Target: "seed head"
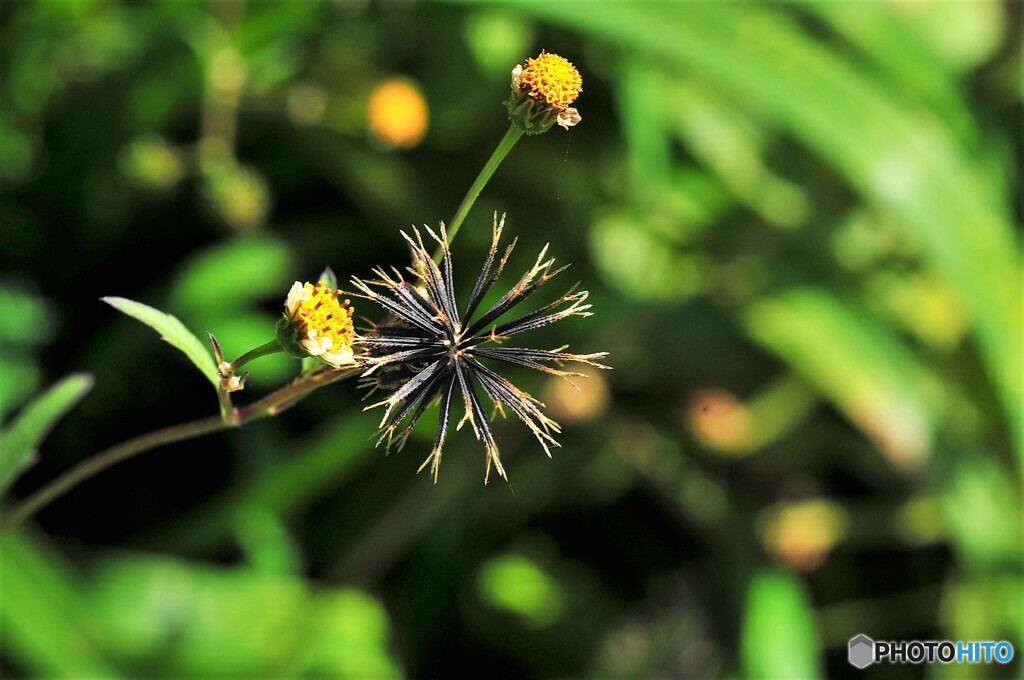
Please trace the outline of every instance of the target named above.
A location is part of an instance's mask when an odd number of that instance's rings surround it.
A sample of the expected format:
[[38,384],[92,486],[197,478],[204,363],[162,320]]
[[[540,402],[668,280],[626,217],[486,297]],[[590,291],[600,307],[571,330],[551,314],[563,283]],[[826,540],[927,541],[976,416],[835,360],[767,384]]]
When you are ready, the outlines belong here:
[[359,293],[389,312],[394,322],[373,327],[356,338],[355,343],[366,350],[359,360],[368,368],[363,375],[364,383],[391,393],[387,398],[367,408],[385,407],[379,440],[401,448],[431,402],[440,401],[440,415],[433,448],[419,470],[429,465],[436,482],[452,406],[460,394],[466,411],[458,427],[468,421],[487,452],[486,483],[492,466],[507,479],[478,388],[482,389],[499,413],[507,408],[527,426],[550,457],[550,448],[558,445],[552,434],[560,432],[559,425],[540,410],[543,404],[514,385],[489,364],[511,364],[566,377],[585,375],[548,366],[572,360],[607,369],[597,361],[607,355],[603,352],[581,355],[566,352],[566,347],[549,350],[501,346],[510,337],[573,316],[591,316],[588,293],[573,287],[556,300],[515,320],[499,323],[499,319],[565,268],[554,269],[554,259],[546,258],[546,247],[517,284],[484,313],[477,315],[479,306],[500,275],[514,247],[514,241],[498,260],[498,245],[504,222],[495,215],[491,248],[461,314],[454,293],[452,261],[443,224],[439,236],[425,226],[426,234],[441,247],[443,255],[440,268],[433,260],[418,229],[403,235],[411,250],[413,264],[406,270],[416,278],[407,282],[400,271],[376,269],[377,280],[352,279]]

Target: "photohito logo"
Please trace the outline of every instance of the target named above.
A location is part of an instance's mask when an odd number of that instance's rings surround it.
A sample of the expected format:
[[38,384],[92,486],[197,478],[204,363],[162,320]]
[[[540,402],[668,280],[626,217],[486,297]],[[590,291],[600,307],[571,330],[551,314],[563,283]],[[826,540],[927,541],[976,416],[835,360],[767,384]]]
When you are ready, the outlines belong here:
[[915,664],[940,662],[945,664],[954,663],[991,663],[1008,664],[1014,657],[1014,646],[1006,641],[926,641],[876,641],[863,634],[859,634],[849,640],[848,647],[848,662],[860,670],[874,663],[910,663]]
[[858,669],[862,669],[874,662],[874,641],[862,633],[849,640],[848,657],[849,663]]

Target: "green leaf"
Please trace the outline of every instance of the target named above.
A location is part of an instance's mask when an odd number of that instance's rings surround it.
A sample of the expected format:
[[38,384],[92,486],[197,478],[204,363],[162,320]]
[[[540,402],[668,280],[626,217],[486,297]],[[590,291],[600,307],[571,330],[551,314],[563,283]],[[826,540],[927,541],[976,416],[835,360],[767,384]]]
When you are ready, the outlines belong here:
[[821,676],[819,642],[811,606],[799,581],[790,574],[776,571],[762,571],[755,576],[748,591],[742,639],[742,654],[747,676],[758,678],[812,678]]
[[102,300],[124,313],[157,330],[166,341],[186,354],[192,362],[208,379],[216,388],[219,384],[216,366],[212,356],[203,343],[197,338],[175,317],[143,304],[128,299],[117,297],[103,297]]
[[38,447],[56,421],[79,401],[93,386],[93,376],[82,373],[69,376],[49,389],[25,407],[11,427],[3,433],[0,439],[0,493],[1,495],[20,474],[34,463]]

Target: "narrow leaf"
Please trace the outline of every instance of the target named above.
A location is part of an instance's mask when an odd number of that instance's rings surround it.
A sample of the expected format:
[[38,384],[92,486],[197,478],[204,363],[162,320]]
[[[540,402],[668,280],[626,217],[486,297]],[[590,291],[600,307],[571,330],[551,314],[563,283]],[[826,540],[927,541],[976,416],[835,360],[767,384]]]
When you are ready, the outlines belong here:
[[18,476],[35,462],[37,449],[56,421],[76,404],[92,387],[94,378],[90,375],[84,373],[70,375],[49,389],[26,406],[12,425],[0,437],[0,496]]
[[204,344],[189,331],[176,317],[141,303],[118,297],[103,297],[102,300],[124,313],[138,320],[159,332],[166,341],[187,355],[192,362],[208,379],[216,388],[218,384],[217,369],[211,355]]
[[905,470],[918,469],[930,455],[936,428],[944,413],[944,400],[940,381],[901,339],[862,310],[825,290],[817,288],[793,288],[759,300],[749,305],[742,316],[746,330],[755,341],[784,360],[799,374],[843,411],[897,468]]

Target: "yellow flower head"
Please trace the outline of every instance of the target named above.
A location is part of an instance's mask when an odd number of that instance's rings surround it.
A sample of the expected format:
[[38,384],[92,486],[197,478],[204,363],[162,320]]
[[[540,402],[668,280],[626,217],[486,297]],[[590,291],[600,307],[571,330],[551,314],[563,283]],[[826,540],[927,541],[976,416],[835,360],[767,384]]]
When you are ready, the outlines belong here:
[[556,124],[567,129],[579,123],[581,119],[578,111],[570,106],[582,91],[582,77],[570,61],[558,55],[542,51],[538,57],[527,59],[525,67],[518,64],[512,72],[511,95],[506,104],[511,120],[527,134],[541,134]]
[[429,111],[426,101],[418,88],[407,80],[401,79],[392,79],[377,86],[371,94],[366,111],[370,129],[374,136],[389,147],[400,148],[412,148],[421,142],[428,128]]
[[296,281],[290,290],[286,300],[284,317],[278,325],[278,338],[284,348],[295,356],[313,356],[334,367],[355,362],[352,346],[355,335],[353,324],[353,310],[348,299],[339,300],[340,291],[334,291],[321,281],[315,285]]
[[582,91],[582,79],[580,74],[570,61],[558,55],[542,51],[538,57],[527,59],[526,64],[519,76],[519,87],[535,100],[549,105],[557,111],[563,111],[573,103]]

